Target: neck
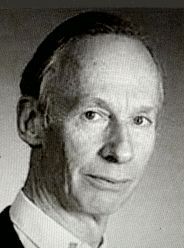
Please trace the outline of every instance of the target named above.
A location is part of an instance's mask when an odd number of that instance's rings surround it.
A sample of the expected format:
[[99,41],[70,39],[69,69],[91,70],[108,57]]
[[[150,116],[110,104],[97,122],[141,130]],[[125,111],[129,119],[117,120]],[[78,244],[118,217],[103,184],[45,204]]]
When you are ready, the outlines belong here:
[[105,231],[107,224],[107,216],[94,216],[84,213],[72,211],[68,211],[65,207],[59,204],[55,196],[50,194],[44,189],[38,185],[38,180],[35,180],[35,174],[31,169],[26,182],[23,191],[30,200],[46,214],[63,227],[70,232],[80,240],[89,244],[93,248],[97,248],[102,241],[102,237]]

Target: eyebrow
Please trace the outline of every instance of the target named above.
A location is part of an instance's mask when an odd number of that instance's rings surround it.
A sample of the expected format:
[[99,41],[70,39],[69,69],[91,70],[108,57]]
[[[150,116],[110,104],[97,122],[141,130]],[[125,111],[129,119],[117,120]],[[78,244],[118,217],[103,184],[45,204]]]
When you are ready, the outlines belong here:
[[88,95],[84,96],[82,100],[81,101],[80,99],[78,105],[82,104],[82,105],[87,102],[89,105],[93,106],[97,106],[101,108],[105,109],[110,112],[112,112],[112,110],[105,101],[99,98],[96,97],[92,98],[94,97],[89,97]]
[[[112,111],[112,110],[106,102],[100,98],[94,97],[95,98],[91,97],[88,97],[90,96],[86,95],[84,96],[83,97],[83,101],[79,100],[79,104],[87,102],[89,102],[98,106],[102,108],[104,108],[108,110],[108,111]],[[143,112],[148,113],[154,111],[157,107],[158,106],[148,105],[144,104],[146,105],[141,105],[137,107],[134,108],[134,111],[137,112]]]
[[149,113],[155,111],[157,109],[156,106],[151,106],[141,105],[141,106],[134,108],[134,112],[140,112]]

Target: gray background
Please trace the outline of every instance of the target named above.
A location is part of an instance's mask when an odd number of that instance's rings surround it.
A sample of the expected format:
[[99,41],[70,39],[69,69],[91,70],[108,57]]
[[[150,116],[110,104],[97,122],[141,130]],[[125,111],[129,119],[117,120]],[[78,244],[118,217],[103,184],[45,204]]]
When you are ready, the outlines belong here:
[[[149,164],[145,173],[145,177],[132,197],[119,212],[112,216],[107,229],[107,237],[109,241],[109,248],[158,248],[180,248],[184,247],[184,153],[183,145],[184,141],[184,37],[184,10],[138,9],[132,9],[130,10],[115,10],[126,16],[131,16],[133,21],[141,23],[144,29],[151,37],[154,41],[154,49],[163,65],[166,75],[165,82],[165,90],[166,96],[162,122],[159,128],[155,152]],[[48,33],[66,17],[74,14],[79,11],[73,9],[37,10],[15,10],[0,10],[0,129],[1,134],[0,143],[0,210],[12,202],[17,192],[24,183],[28,169],[29,153],[29,149],[18,137],[16,133],[16,103],[19,96],[19,82],[22,69],[26,64],[39,44],[45,36]]]

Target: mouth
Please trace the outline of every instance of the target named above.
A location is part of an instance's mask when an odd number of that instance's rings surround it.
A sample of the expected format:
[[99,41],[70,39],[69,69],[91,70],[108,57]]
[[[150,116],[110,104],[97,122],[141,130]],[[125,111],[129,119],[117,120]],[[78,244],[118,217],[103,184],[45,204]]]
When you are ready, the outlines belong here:
[[88,174],[85,176],[88,182],[93,186],[101,190],[105,190],[118,191],[125,187],[129,186],[132,180],[128,178],[118,179],[117,179],[110,177],[98,175]]

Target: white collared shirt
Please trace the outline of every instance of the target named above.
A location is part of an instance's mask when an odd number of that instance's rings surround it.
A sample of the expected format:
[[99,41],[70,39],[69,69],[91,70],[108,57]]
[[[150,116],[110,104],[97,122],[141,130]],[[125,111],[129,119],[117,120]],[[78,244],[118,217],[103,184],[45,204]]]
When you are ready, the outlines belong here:
[[[25,248],[91,248],[87,243],[82,242],[63,227],[56,222],[30,201],[21,190],[17,196],[10,209],[10,217],[16,231],[22,243]],[[106,248],[105,241],[99,248]]]

